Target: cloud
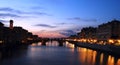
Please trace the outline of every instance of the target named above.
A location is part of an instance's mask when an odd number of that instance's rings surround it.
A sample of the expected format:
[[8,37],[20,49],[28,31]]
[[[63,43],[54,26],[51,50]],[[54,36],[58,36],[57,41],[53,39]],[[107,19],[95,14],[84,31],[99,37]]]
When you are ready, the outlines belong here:
[[53,26],[45,24],[36,24],[38,25],[34,25],[37,26],[50,28],[56,28],[58,26]]
[[77,17],[73,17],[75,18],[66,18],[69,20],[81,20],[81,18]]
[[6,20],[0,20],[0,22],[9,22]]
[[26,15],[21,15],[10,13],[0,13],[0,17],[2,18],[6,18],[8,17],[12,18],[10,17],[15,18],[31,18],[32,17],[32,18],[36,16],[30,16],[31,15],[24,16]]
[[28,14],[39,15],[44,15],[51,16],[53,15],[42,12],[24,12],[21,14]]
[[72,30],[56,30],[52,31],[44,30],[39,30],[41,31],[37,31],[33,33],[40,35],[38,36],[42,37],[55,38],[68,37],[71,35],[73,35],[77,34],[76,31]]
[[45,37],[50,38],[58,38],[67,37],[65,35],[61,34],[57,31],[53,31],[41,30],[42,31],[35,32],[33,33],[37,34],[41,37],[44,37],[47,38]]
[[6,7],[4,8],[0,8],[0,11],[15,11],[13,9]]
[[57,25],[64,25],[69,23],[54,23]]
[[61,30],[59,33],[63,35],[68,36],[76,34],[77,33],[73,30]]
[[0,13],[0,17],[22,17],[20,16],[15,14],[5,13]]
[[67,18],[67,20],[73,20],[77,21],[90,22],[97,22],[97,20],[95,19],[85,19],[78,17],[74,17],[72,18]]
[[19,10],[13,9],[9,7],[2,7],[1,9],[0,7],[0,11],[9,12],[15,13],[18,14],[27,14],[31,15],[29,14],[38,15],[46,15],[50,16],[51,15],[43,12],[37,12],[35,11],[31,12],[27,12]]
[[1,9],[0,7],[0,11],[8,12],[19,13],[19,14],[23,13],[25,13],[19,10],[17,10],[7,7],[2,7]]

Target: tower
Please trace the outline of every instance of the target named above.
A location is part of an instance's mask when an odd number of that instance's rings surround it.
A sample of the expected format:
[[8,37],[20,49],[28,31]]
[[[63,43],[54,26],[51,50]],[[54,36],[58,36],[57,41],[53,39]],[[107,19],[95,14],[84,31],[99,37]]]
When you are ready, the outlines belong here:
[[12,29],[13,29],[13,20],[10,20],[10,24],[9,28]]

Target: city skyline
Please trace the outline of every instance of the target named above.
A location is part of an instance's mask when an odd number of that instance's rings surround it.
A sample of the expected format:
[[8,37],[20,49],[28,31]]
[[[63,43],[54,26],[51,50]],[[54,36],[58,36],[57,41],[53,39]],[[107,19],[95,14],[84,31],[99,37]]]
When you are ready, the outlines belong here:
[[120,5],[118,0],[91,0],[93,1],[85,0],[65,0],[29,0],[11,0],[13,1],[7,0],[2,0],[0,6],[0,21],[6,25],[4,26],[9,26],[9,22],[7,22],[11,19],[14,20],[14,26],[21,26],[26,29],[33,33],[38,35],[41,37],[64,37],[68,36],[72,34],[74,34],[79,31],[84,27],[88,27],[91,26],[95,27],[99,25],[100,24],[105,23],[114,19],[120,20],[119,15],[120,7],[119,7]]

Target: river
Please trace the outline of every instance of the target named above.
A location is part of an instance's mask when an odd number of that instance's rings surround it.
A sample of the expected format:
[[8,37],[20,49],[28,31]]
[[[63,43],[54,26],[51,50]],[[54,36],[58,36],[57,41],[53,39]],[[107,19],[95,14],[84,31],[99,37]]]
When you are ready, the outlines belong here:
[[108,55],[110,54],[99,52],[101,51],[96,51],[89,49],[80,47],[76,47],[72,44],[66,41],[63,45],[64,46],[59,46],[59,43],[56,41],[50,41],[46,43],[46,46],[41,45],[41,42],[37,43],[34,43],[28,46],[22,46],[21,48],[17,49],[9,49],[1,51],[0,52],[0,65],[120,65],[120,58],[116,56]]

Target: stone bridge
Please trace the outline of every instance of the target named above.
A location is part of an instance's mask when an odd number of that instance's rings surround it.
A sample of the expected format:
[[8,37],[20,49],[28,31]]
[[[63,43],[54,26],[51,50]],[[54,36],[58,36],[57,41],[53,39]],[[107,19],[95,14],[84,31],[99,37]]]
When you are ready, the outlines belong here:
[[65,40],[61,38],[59,39],[43,39],[41,40],[42,44],[42,45],[46,45],[46,42],[51,41],[52,42],[53,41],[57,41],[59,44],[59,46],[63,46],[63,44],[65,41]]

